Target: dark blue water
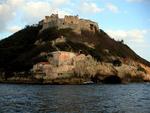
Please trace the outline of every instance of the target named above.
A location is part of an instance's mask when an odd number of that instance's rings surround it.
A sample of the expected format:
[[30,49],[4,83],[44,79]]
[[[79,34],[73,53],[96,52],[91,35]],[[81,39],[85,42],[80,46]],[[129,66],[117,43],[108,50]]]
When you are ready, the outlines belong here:
[[150,113],[150,84],[138,84],[118,85],[20,85],[4,84],[0,84],[0,113]]

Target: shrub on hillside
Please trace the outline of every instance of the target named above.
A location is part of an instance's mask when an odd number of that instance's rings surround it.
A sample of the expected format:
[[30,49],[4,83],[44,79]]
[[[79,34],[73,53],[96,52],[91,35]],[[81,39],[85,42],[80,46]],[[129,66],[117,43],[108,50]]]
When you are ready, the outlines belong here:
[[113,61],[113,65],[115,66],[119,66],[118,67],[122,65],[122,62],[118,59],[117,59]]
[[141,71],[145,73],[146,73],[146,71],[142,66],[138,65],[137,71]]
[[84,60],[82,60],[76,61],[75,66],[75,73],[77,76],[84,77],[90,77],[95,76],[97,72],[97,68],[96,68],[98,64],[98,62],[89,55],[87,56],[86,56]]

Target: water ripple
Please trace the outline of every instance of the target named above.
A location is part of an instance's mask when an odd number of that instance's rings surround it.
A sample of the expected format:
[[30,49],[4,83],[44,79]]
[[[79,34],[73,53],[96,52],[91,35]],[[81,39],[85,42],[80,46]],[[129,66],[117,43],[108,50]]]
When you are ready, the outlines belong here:
[[55,85],[20,85],[4,84],[0,84],[0,113],[149,113],[150,111],[150,84],[138,84],[118,85],[63,85],[59,86]]

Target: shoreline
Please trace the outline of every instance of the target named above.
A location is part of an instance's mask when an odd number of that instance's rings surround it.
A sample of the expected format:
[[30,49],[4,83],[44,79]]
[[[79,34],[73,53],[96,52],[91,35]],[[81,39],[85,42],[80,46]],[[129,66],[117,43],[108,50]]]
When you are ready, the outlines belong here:
[[126,82],[128,81],[124,82],[123,80],[119,83],[111,82],[113,83],[109,82],[111,83],[101,81],[97,82],[92,81],[91,79],[77,78],[65,78],[67,79],[62,79],[46,80],[40,80],[36,79],[32,80],[34,79],[30,80],[32,79],[28,80],[2,80],[1,78],[0,83],[1,84],[20,84],[35,85],[91,85],[96,84],[94,85],[109,84],[123,84],[138,83],[150,83],[150,81],[143,81],[145,80],[141,81],[130,81]]

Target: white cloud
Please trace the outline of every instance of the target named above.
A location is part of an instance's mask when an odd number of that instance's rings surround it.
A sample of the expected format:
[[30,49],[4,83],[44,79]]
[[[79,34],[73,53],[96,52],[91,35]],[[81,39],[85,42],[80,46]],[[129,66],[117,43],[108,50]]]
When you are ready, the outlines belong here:
[[11,20],[14,16],[12,11],[10,7],[6,4],[0,4],[0,31],[1,31],[5,30],[7,23],[7,22],[11,21]]
[[63,4],[69,2],[69,0],[54,0],[56,1],[52,1],[51,3],[44,1],[32,2],[34,1],[30,2],[29,2],[25,4],[24,4],[23,8],[23,12],[24,16],[23,17],[24,21],[27,21],[27,24],[31,24],[36,23],[42,19],[47,15],[50,15],[52,13],[58,13],[60,17],[62,17],[67,14],[71,14],[69,12],[62,10],[59,9],[59,7],[55,7],[61,4]]
[[23,16],[22,17],[25,22],[26,20],[28,24],[32,24],[36,22],[37,22],[43,18],[44,18],[44,16],[49,14],[50,12],[48,11],[52,10],[49,8],[51,8],[48,2],[46,2],[40,1],[36,2],[30,1],[32,2],[28,2],[25,4],[24,5],[22,8]]
[[135,29],[131,30],[106,30],[107,33],[113,38],[117,40],[122,40],[122,38],[125,42],[129,42],[142,43],[144,42],[144,39],[146,35],[148,32],[148,30],[144,30]]
[[103,9],[99,7],[94,3],[90,2],[92,3],[84,2],[83,2],[80,7],[80,11],[82,11],[84,13],[89,13],[87,14],[92,13],[99,13],[103,11]]
[[17,8],[21,6],[19,5],[23,5],[25,2],[25,0],[6,0],[6,4],[7,4],[12,8],[16,9]]
[[107,7],[110,11],[114,13],[118,13],[119,11],[118,7],[111,3],[109,3],[108,2]]
[[70,12],[61,10],[59,9],[56,10],[59,12],[57,12],[60,18],[62,18],[66,15],[70,15]]
[[12,26],[8,28],[8,31],[12,33],[14,33],[22,29],[21,28],[20,26]]
[[149,52],[148,48],[149,49],[150,49],[149,42],[148,42],[145,40],[150,37],[148,37],[149,30],[148,29],[144,30],[137,29],[133,29],[131,30],[106,30],[106,31],[108,34],[110,36],[116,40],[120,40],[118,41],[124,40],[124,43],[128,45],[133,50],[138,54],[144,58],[145,58],[150,61]]
[[70,0],[53,0],[51,4],[52,4],[52,7],[58,7],[59,6],[70,2]]
[[24,4],[24,0],[5,0],[7,1],[2,1],[0,5],[0,31],[5,31],[8,23],[9,23],[11,20],[12,22],[15,17],[16,15],[17,17],[16,13],[18,9],[19,8]]
[[60,10],[59,5],[61,8],[61,5],[66,4],[70,2],[70,0],[57,0],[51,1],[45,0],[41,1],[37,0],[5,0],[0,3],[0,30],[1,32],[4,31],[8,30],[9,22],[13,22],[13,20],[19,17],[22,21],[22,23],[28,24],[32,24],[36,23],[42,19],[43,19],[45,15],[50,15],[52,13],[56,13],[56,12],[61,15],[59,16],[61,17],[66,14],[70,14],[69,13],[68,11]]

